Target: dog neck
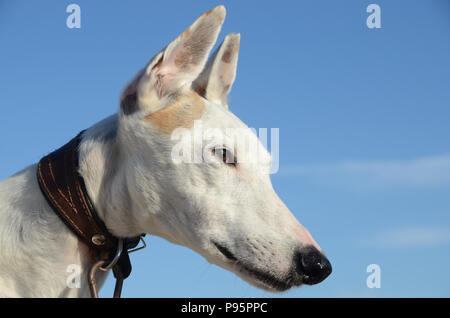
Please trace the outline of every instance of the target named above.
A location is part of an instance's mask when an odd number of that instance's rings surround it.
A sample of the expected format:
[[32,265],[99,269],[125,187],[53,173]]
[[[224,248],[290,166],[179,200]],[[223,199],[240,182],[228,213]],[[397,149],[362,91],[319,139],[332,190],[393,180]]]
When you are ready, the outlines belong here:
[[118,115],[112,115],[88,129],[83,134],[79,150],[79,172],[85,181],[87,192],[97,211],[99,216],[105,224],[109,231],[117,237],[133,237],[138,236],[142,233],[151,233],[151,219],[143,226],[142,221],[136,211],[140,211],[139,207],[134,206],[139,204],[138,200],[134,200],[133,195],[133,190],[128,187],[126,164],[127,159],[125,154],[117,137],[118,131]]

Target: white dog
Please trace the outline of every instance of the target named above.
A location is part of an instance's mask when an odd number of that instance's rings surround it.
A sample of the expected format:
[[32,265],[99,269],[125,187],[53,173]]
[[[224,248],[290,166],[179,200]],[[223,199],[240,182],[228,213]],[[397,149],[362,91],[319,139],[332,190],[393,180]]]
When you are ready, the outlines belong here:
[[[331,265],[307,230],[298,222],[274,191],[269,177],[270,157],[256,136],[247,126],[228,110],[227,97],[235,77],[240,38],[239,34],[230,34],[208,61],[208,55],[216,40],[225,17],[225,8],[220,6],[199,17],[194,24],[153,58],[128,86],[122,94],[119,112],[88,129],[83,133],[79,151],[79,173],[85,181],[87,192],[101,218],[110,232],[118,237],[130,237],[145,233],[158,236],[196,251],[209,261],[235,273],[252,285],[271,291],[281,291],[303,284],[315,284],[326,278],[331,272]],[[60,219],[46,201],[39,187],[36,175],[37,166],[33,165],[0,183],[0,297],[89,297],[87,272],[95,260],[89,248],[76,237]],[[212,135],[206,145],[194,139],[175,139],[174,134],[177,130],[192,131],[197,120],[204,129],[211,128],[224,133],[221,137]],[[174,148],[181,145],[187,149],[198,149],[206,162],[190,163],[173,160]],[[226,131],[231,128],[239,129],[241,136],[257,145],[256,153],[236,144]],[[79,288],[70,288],[67,284],[69,264],[77,264],[81,269],[81,280]],[[97,276],[100,286],[107,274]],[[245,157],[259,160],[238,160]]]

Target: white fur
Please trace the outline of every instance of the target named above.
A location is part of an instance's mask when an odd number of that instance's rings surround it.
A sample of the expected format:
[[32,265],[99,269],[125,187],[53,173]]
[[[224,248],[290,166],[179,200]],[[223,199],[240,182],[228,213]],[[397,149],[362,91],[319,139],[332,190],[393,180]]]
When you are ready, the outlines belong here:
[[[90,128],[84,133],[80,148],[80,173],[85,179],[87,190],[101,218],[114,235],[128,237],[144,233],[160,236],[174,243],[186,246],[198,252],[210,262],[232,271],[257,287],[273,290],[266,282],[259,280],[238,264],[245,263],[260,271],[281,279],[291,270],[295,250],[304,245],[317,245],[306,229],[302,227],[276,194],[271,185],[267,164],[245,162],[233,167],[222,162],[211,154],[212,164],[178,164],[171,160],[171,151],[177,141],[159,131],[157,127],[145,118],[163,108],[174,98],[173,93],[179,98],[191,94],[191,85],[206,63],[206,57],[197,58],[198,63],[181,70],[173,67],[174,53],[184,49],[176,44],[188,40],[197,32],[204,32],[203,26],[213,26],[212,39],[193,54],[208,54],[216,38],[225,14],[224,7],[218,7],[209,15],[199,18],[187,38],[177,39],[148,64],[145,74],[129,86],[127,93],[139,90],[139,108],[133,114],[117,113]],[[0,183],[0,297],[88,297],[87,272],[94,261],[85,245],[78,240],[60,220],[44,199],[36,179],[36,165],[33,165]],[[271,158],[252,131],[225,107],[223,96],[213,102],[202,98],[204,111],[199,119],[204,128],[216,128],[226,136],[223,140],[210,140],[208,144],[199,146],[202,151],[216,143],[233,148],[237,156]],[[257,145],[257,151],[253,153],[242,147],[232,145],[234,137],[227,135],[227,128],[241,129],[242,134]],[[80,288],[70,289],[67,285],[69,264],[78,264],[82,270]],[[212,242],[224,244],[240,262],[229,261]],[[218,81],[211,85],[216,93],[221,91],[218,86],[232,85],[235,69],[228,69],[228,81],[222,84]],[[100,287],[107,275],[100,274],[98,278]],[[223,72],[224,67],[218,67],[213,72]],[[168,72],[162,78],[158,77],[162,72]],[[156,64],[162,56],[162,63]],[[218,65],[213,61],[208,65]]]

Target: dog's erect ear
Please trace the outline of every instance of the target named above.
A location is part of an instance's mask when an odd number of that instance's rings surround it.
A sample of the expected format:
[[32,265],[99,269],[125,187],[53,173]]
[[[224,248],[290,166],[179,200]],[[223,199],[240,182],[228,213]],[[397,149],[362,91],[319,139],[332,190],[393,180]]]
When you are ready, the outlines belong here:
[[140,72],[124,91],[121,97],[121,109],[124,114],[129,114],[140,108],[144,108],[151,112],[156,111],[163,106],[161,100],[174,93],[187,84],[190,85],[196,79],[203,69],[206,63],[209,53],[216,41],[226,14],[226,10],[223,6],[219,6],[200,16],[192,25],[152,59],[145,69]]
[[228,34],[220,46],[210,58],[205,68],[193,84],[193,89],[195,90],[201,95],[212,102],[218,103],[228,108],[227,96],[235,79],[240,43],[240,34]]

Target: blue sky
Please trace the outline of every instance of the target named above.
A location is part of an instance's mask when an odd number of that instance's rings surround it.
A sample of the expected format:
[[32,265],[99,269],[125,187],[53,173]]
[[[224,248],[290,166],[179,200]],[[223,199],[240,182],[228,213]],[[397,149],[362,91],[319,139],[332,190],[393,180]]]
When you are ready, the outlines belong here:
[[[275,189],[294,214],[311,232],[332,261],[334,272],[323,284],[291,290],[276,297],[450,297],[450,127],[450,4],[447,0],[409,1],[318,0],[314,1],[109,1],[47,1],[0,0],[0,99],[2,114],[0,118],[0,179],[4,179],[60,146],[79,132],[117,110],[119,94],[127,81],[155,54],[186,28],[202,13],[220,4],[225,4],[228,12],[219,41],[229,32],[241,32],[241,48],[237,78],[230,99],[230,109],[250,126],[257,128],[280,128],[280,171],[272,177]],[[232,274],[208,263],[192,251],[157,238],[147,236],[148,249],[132,255],[134,272],[126,281],[123,296],[130,297],[269,297],[274,295],[253,288]],[[82,29],[67,29],[65,9],[72,2],[81,6]],[[381,6],[381,29],[368,29],[366,8],[371,2]],[[369,289],[366,285],[368,264],[378,264],[381,269],[381,289]],[[102,293],[105,297],[112,294],[113,280],[109,279]]]

